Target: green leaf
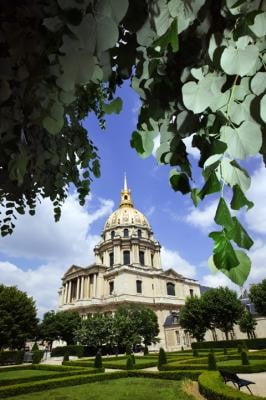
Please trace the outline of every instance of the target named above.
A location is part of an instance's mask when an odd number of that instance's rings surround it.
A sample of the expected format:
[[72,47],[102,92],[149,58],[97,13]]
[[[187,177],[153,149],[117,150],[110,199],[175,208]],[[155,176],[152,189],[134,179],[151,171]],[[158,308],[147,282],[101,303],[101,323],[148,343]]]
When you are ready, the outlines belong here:
[[173,52],[177,52],[179,49],[178,30],[177,26],[178,26],[177,18],[175,18],[172,22],[169,28],[165,33],[165,34],[157,39],[153,44],[154,47],[159,46],[164,50],[169,45],[171,45],[172,49]]
[[227,126],[223,126],[220,131],[221,135],[220,140],[227,144],[227,151],[232,158],[240,159],[244,159],[249,156],[253,156],[258,153],[262,145],[262,134],[258,124],[249,121],[245,121],[237,128],[232,129],[231,127]]
[[95,19],[92,14],[86,14],[79,25],[76,25],[68,24],[68,28],[73,32],[79,41],[79,47],[85,49],[90,53],[93,54],[96,46],[96,23]]
[[229,270],[232,268],[236,267],[239,263],[239,262],[236,256],[235,251],[230,242],[223,231],[221,232],[211,232],[209,235],[214,241],[213,257],[214,263],[217,269],[221,270],[222,269]]
[[260,103],[260,115],[263,121],[266,123],[266,95],[264,95],[261,100]]
[[232,209],[237,210],[238,210],[244,206],[247,206],[248,209],[252,208],[254,205],[254,203],[248,200],[245,196],[239,185],[234,185],[233,188],[233,196],[230,205]]
[[176,171],[178,170],[172,169],[170,172],[169,180],[170,180],[171,187],[172,187],[174,191],[179,191],[184,194],[186,194],[190,192],[190,188],[189,179],[187,175],[184,173]]
[[151,155],[154,145],[154,139],[157,134],[156,132],[150,131],[134,131],[132,135],[131,142],[131,147],[135,149],[142,158],[145,158]]
[[232,187],[237,184],[241,189],[244,192],[246,192],[250,186],[251,180],[249,176],[246,171],[242,168],[235,162],[225,157],[221,160],[220,167],[215,171],[219,181],[223,180]]
[[231,240],[233,240],[238,246],[246,249],[249,250],[253,244],[252,240],[246,231],[235,216],[231,219],[233,220],[233,225],[229,231],[228,233],[229,233]]
[[220,181],[218,180],[216,175],[215,173],[211,173],[205,183],[203,187],[199,193],[200,198],[203,199],[204,199],[205,196],[220,191],[221,187]]
[[259,52],[258,48],[254,45],[249,45],[244,49],[238,49],[231,46],[225,48],[222,54],[220,63],[223,70],[229,75],[237,75],[244,76],[248,74],[252,70],[256,64],[258,56],[259,56]]
[[255,17],[253,25],[249,25],[249,27],[257,37],[262,37],[266,35],[266,12],[264,12],[259,14]]
[[206,108],[211,107],[214,111],[217,107],[218,103],[220,103],[220,96],[224,97],[221,92],[221,88],[225,82],[225,78],[217,75],[213,73],[208,74],[197,83],[195,82],[188,82],[183,85],[182,89],[183,101],[185,106],[190,110],[197,114],[198,113],[203,112]]
[[113,113],[118,114],[121,112],[123,104],[122,99],[119,97],[118,97],[112,101],[108,104],[103,104],[102,108],[105,113],[107,114],[111,114]]
[[[241,287],[242,287],[245,282],[247,279],[250,272],[251,266],[251,262],[249,258],[245,253],[245,252],[239,250],[235,250],[235,254],[238,260],[239,264],[235,267],[234,267],[229,270],[223,269],[219,269],[219,271],[226,275],[230,280]],[[218,270],[215,265],[213,260],[213,256],[211,256],[208,261],[208,262],[210,269],[214,272],[218,272]]]
[[228,229],[232,228],[233,224],[233,221],[230,212],[224,199],[222,198],[220,198],[214,219],[216,223]]
[[195,188],[191,189],[191,198],[193,202],[195,207],[197,207],[200,201],[201,201],[200,190]]
[[97,52],[101,53],[102,52],[111,48],[114,47],[118,39],[119,34],[117,25],[116,24],[113,20],[113,19],[108,17],[102,16],[104,17],[97,18]]
[[254,94],[259,95],[265,92],[266,88],[266,72],[257,72],[255,76],[252,78],[250,86],[251,86],[251,89]]

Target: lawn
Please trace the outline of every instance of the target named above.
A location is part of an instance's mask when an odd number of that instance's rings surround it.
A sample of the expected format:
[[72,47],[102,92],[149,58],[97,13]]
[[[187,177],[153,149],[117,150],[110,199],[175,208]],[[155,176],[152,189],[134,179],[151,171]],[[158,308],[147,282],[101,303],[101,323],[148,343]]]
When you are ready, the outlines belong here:
[[77,386],[47,390],[43,392],[28,394],[12,397],[12,400],[89,400],[150,400],[191,400],[192,398],[181,390],[181,385],[182,385],[181,381],[177,381],[145,378],[125,378],[121,379],[85,384]]
[[0,377],[0,385],[2,380],[14,380],[28,378],[28,377],[43,376],[55,375],[56,371],[35,370],[25,369],[21,369],[19,370],[10,371],[2,372],[1,370]]
[[[230,360],[218,362],[218,367],[225,366],[230,366],[241,365],[241,361],[240,359],[238,360]],[[258,366],[260,365],[264,365],[266,364],[266,360],[254,360],[250,359],[249,362],[251,366],[254,365]]]

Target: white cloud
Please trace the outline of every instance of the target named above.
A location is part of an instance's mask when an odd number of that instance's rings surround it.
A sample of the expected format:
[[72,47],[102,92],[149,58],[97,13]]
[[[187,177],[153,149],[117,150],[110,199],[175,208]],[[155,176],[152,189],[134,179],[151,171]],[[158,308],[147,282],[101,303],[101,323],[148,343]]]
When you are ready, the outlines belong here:
[[247,193],[247,197],[254,202],[254,207],[245,214],[245,218],[249,228],[258,233],[262,234],[266,234],[266,209],[265,205],[266,195],[266,170],[265,165],[261,164],[260,168],[256,170],[252,177],[251,186]]
[[192,146],[192,142],[194,134],[190,136],[183,139],[184,144],[185,143],[187,151],[190,155],[196,159],[199,159],[200,157],[200,152],[198,148]]
[[[0,270],[1,282],[7,285],[15,285],[20,289],[25,291],[35,299],[40,314],[47,310],[57,308],[58,290],[61,285],[60,280],[67,269],[74,263],[85,267],[94,261],[93,248],[100,239],[98,235],[90,234],[90,225],[97,220],[112,213],[113,204],[112,200],[98,199],[97,209],[88,213],[85,208],[80,206],[75,195],[70,195],[62,208],[62,217],[58,223],[54,223],[52,205],[48,200],[37,206],[36,215],[33,217],[26,215],[18,220],[15,231],[11,236],[3,238],[0,243],[0,251],[13,259],[21,257],[41,263],[35,268],[21,268],[19,260],[15,263],[0,261]],[[92,200],[90,198],[89,206]]]
[[212,201],[212,202],[208,204],[201,208],[197,208],[191,207],[187,215],[185,216],[184,220],[188,223],[192,225],[201,229],[202,231],[207,232],[214,224],[214,218],[217,206],[217,201]]
[[248,254],[251,258],[252,264],[250,275],[248,279],[248,283],[257,283],[266,278],[266,268],[265,264],[266,256],[266,243],[260,240],[256,240],[252,248]]
[[214,287],[214,288],[222,286],[227,287],[238,292],[239,294],[240,290],[239,286],[235,284],[228,278],[223,274],[220,272],[217,273],[211,273],[206,275],[200,280],[200,284],[204,286]]
[[144,214],[148,217],[150,217],[155,211],[155,206],[153,206],[149,207],[149,208]]
[[177,251],[171,250],[164,247],[163,246],[161,250],[161,254],[162,264],[164,269],[172,268],[176,270],[176,272],[177,272],[186,277],[191,278],[195,277],[196,273],[196,268],[183,258],[180,255]]
[[15,231],[11,236],[7,236],[2,239],[0,243],[0,251],[6,255],[12,257],[21,257],[30,259],[50,261],[56,261],[60,260],[66,262],[71,259],[73,263],[87,263],[88,251],[92,249],[98,240],[98,236],[89,233],[89,229],[91,224],[98,219],[111,213],[113,206],[113,201],[100,199],[98,207],[95,211],[88,213],[85,208],[80,206],[75,195],[70,195],[65,202],[62,208],[62,215],[60,221],[55,223],[53,217],[53,208],[50,200],[45,200],[36,207],[36,216],[24,215],[17,220]]

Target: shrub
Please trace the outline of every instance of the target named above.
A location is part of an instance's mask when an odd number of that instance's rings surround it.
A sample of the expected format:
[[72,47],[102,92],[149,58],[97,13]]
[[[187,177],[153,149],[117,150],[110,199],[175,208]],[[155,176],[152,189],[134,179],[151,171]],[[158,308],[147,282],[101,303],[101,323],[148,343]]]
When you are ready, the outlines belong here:
[[227,355],[228,353],[227,348],[225,346],[223,350],[224,355]]
[[69,352],[70,351],[66,350],[63,357],[63,361],[66,362],[64,361],[69,361]]
[[[201,374],[198,379],[200,393],[208,400],[250,400],[251,396],[243,392],[236,390],[228,385],[224,384],[223,380],[219,373],[214,371],[206,371]],[[252,400],[261,400],[264,398],[256,396],[252,396]]]
[[68,355],[71,356],[83,357],[86,349],[85,346],[79,345],[70,345],[66,346],[61,346],[53,348],[51,352],[51,356],[54,357],[64,356],[66,351],[67,353],[68,351]]
[[126,364],[126,368],[127,370],[131,370],[134,369],[134,364],[133,360],[132,355],[129,355],[127,358]]
[[217,368],[215,354],[214,352],[210,351],[208,355],[208,370],[214,371],[212,370],[217,370]]
[[202,371],[162,371],[158,372],[154,371],[138,371],[134,370],[132,371],[128,371],[128,376],[131,377],[142,377],[162,379],[177,380],[188,379],[197,380]]
[[35,364],[39,364],[41,361],[43,357],[44,352],[45,351],[37,350],[33,352],[32,359],[32,363]]
[[242,350],[241,355],[241,359],[242,365],[249,365],[249,360],[247,352],[244,350]]
[[237,348],[239,344],[244,342],[248,348],[249,349],[257,349],[257,350],[266,348],[266,338],[257,338],[255,339],[245,340],[241,339],[235,340],[211,341],[201,342],[193,342],[191,345],[193,349],[195,348],[200,349],[221,348]]
[[159,350],[158,359],[158,368],[163,365],[166,364],[167,364],[167,358],[165,350],[161,347]]
[[102,358],[100,353],[98,351],[97,353],[94,360],[94,368],[102,368]]
[[193,355],[194,357],[198,357],[199,355],[198,350],[197,349],[193,349]]
[[133,354],[131,354],[132,361],[135,366],[136,362],[135,355]]
[[40,350],[39,349],[37,342],[35,342],[31,350],[31,351],[35,352],[34,351]]
[[20,351],[1,351],[0,354],[0,365],[16,364],[20,364],[23,362],[24,352]]

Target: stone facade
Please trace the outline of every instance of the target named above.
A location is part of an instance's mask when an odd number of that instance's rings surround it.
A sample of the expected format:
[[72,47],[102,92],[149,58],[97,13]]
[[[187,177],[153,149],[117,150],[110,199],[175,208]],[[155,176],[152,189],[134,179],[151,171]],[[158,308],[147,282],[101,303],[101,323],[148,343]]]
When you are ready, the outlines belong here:
[[[134,208],[130,191],[125,180],[118,209],[113,212],[106,221],[102,235],[102,240],[95,248],[95,263],[87,267],[71,266],[62,278],[62,286],[59,291],[59,310],[77,310],[84,319],[89,315],[98,312],[114,312],[122,304],[142,304],[154,310],[157,314],[160,330],[160,344],[156,347],[161,346],[170,351],[176,350],[190,346],[190,338],[180,327],[175,319],[187,296],[200,295],[200,286],[195,280],[189,279],[179,274],[172,268],[166,270],[162,269],[160,253],[161,246],[154,236],[152,230],[146,217],[139,211]],[[170,316],[171,324],[168,323]]]

